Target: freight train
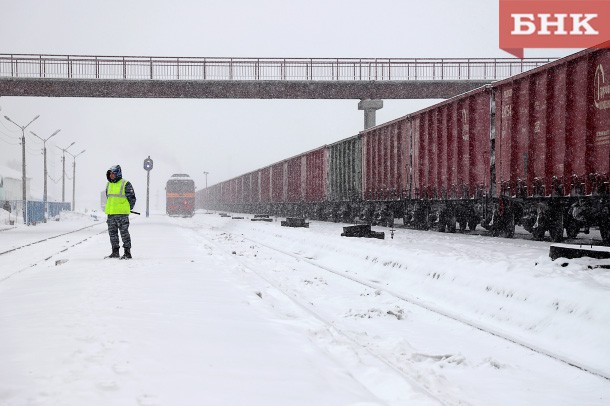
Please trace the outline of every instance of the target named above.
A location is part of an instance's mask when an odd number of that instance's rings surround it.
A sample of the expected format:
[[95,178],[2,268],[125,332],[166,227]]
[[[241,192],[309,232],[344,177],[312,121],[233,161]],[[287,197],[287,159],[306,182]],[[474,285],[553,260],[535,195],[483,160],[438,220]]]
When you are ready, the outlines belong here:
[[588,233],[591,227],[598,227],[605,244],[610,242],[610,49],[594,47],[535,69],[449,99],[435,105],[361,132],[356,135],[290,158],[198,191],[197,200],[201,208],[253,213],[261,213],[348,222],[357,219],[374,224],[393,225],[394,218],[402,218],[405,224],[418,228],[452,232],[470,230],[481,226],[498,236],[513,237],[516,225],[521,225],[537,239],[542,239],[547,231],[553,241],[576,237],[581,232]]
[[195,205],[195,185],[193,180],[186,174],[173,174],[166,184],[166,213],[170,216],[192,217],[194,215]]

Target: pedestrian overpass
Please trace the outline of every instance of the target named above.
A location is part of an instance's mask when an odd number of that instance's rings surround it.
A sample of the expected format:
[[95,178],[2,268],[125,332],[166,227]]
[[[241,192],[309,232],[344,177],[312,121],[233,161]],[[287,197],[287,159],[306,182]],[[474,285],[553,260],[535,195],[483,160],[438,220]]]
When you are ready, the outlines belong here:
[[264,58],[162,57],[8,54],[0,54],[0,96],[84,97],[111,98],[203,98],[244,99],[360,99],[359,108],[370,114],[382,106],[382,99],[423,99],[448,98],[495,81],[515,75],[548,63],[555,58],[516,59],[512,58],[444,58],[438,59],[416,58]]

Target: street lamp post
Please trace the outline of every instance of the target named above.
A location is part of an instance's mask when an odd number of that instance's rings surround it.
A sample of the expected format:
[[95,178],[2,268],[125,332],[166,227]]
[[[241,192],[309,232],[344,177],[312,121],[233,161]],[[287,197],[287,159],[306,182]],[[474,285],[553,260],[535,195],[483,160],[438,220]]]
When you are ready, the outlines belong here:
[[75,177],[76,169],[75,171],[76,165],[76,158],[80,155],[86,151],[87,150],[82,150],[82,151],[75,155],[67,151],[73,158],[73,176],[72,205],[72,211],[75,211],[75,195],[76,175]]
[[62,203],[65,202],[65,153],[71,146],[75,144],[75,142],[73,142],[65,148],[56,147],[62,151]]
[[205,180],[206,190],[207,188],[207,175],[210,173],[206,171],[203,172],[205,176]]
[[22,198],[23,212],[24,224],[28,224],[27,219],[27,209],[26,180],[26,170],[25,137],[25,129],[37,119],[41,116],[37,115],[25,126],[21,126],[13,121],[8,116],[4,116],[5,119],[18,127],[22,130],[22,137],[21,141],[22,147]]
[[48,209],[47,188],[47,155],[46,142],[60,131],[58,128],[55,132],[45,139],[42,138],[32,131],[29,132],[38,138],[43,141],[43,145],[44,167],[44,183],[43,194],[44,216],[44,221],[46,224],[47,220]]

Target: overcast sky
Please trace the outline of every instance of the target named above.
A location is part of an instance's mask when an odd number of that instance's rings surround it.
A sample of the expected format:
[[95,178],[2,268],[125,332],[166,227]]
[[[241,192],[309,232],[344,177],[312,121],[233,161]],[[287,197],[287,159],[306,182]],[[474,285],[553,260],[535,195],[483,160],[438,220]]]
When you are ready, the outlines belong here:
[[[56,0],[47,2],[30,0],[0,0],[2,15],[0,26],[1,53],[207,57],[405,57],[511,57],[498,48],[498,0],[430,0],[417,2],[402,0],[292,0],[199,0],[170,2],[154,0]],[[99,195],[105,184],[105,172],[112,164],[121,164],[125,178],[132,182],[139,200],[136,209],[145,210],[146,174],[142,162],[149,154],[156,164],[151,174],[151,205],[162,204],[165,182],[172,173],[188,173],[194,178],[198,189],[206,184],[203,172],[207,171],[210,185],[316,147],[354,135],[363,128],[363,112],[357,110],[358,100],[216,100],[49,98],[0,97],[0,113],[25,126],[36,114],[41,117],[28,128],[44,138],[61,129],[49,143],[49,173],[56,179],[61,177],[61,153],[54,145],[64,147],[76,141],[70,152],[87,151],[77,159],[76,205],[78,209],[99,207]],[[21,166],[20,130],[2,118],[0,122],[0,166]],[[32,178],[32,195],[42,197],[42,142],[27,134],[27,175]],[[429,100],[408,101],[384,100],[384,109],[377,111],[377,124],[391,120],[434,103]],[[525,56],[564,56],[577,50],[526,50]],[[49,194],[61,198],[61,183],[50,182]],[[70,180],[66,187],[66,200],[71,200],[72,184]],[[68,175],[72,177],[72,157],[66,159]]]

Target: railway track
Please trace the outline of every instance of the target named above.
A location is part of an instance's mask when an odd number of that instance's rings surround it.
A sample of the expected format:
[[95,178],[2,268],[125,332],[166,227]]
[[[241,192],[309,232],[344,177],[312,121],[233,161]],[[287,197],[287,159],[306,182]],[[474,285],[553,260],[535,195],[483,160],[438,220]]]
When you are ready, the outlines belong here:
[[97,223],[95,224],[56,234],[13,247],[10,249],[0,252],[0,283],[24,271],[35,267],[50,260],[54,257],[67,251],[71,248],[84,242],[97,235],[107,232],[106,227],[101,231],[96,227],[106,223]]
[[[320,272],[330,274],[375,291],[391,296],[397,300],[419,308],[423,310],[453,321],[491,336],[496,337],[505,342],[546,358],[552,362],[558,362],[568,367],[605,380],[609,382],[610,378],[607,373],[578,361],[554,352],[532,343],[521,337],[517,337],[511,334],[469,317],[438,306],[433,303],[427,302],[418,298],[394,291],[390,288],[381,285],[358,277],[351,274],[347,274],[317,263],[311,259],[304,256],[290,252],[284,249],[257,241],[242,234],[232,236],[236,239],[243,239],[254,246],[259,246],[273,253],[277,253],[290,258],[300,263],[305,263]],[[268,277],[259,275],[290,298],[299,301],[294,292],[290,294],[282,289],[277,282],[270,281]],[[394,368],[401,370],[401,365],[397,365],[381,356],[379,357]],[[300,302],[300,305],[311,311],[311,307]],[[316,313],[318,317],[328,323],[322,315]],[[358,340],[342,332],[346,336],[357,342]],[[340,329],[336,324],[332,323],[333,328]],[[243,264],[251,269],[253,265]],[[359,344],[369,350],[369,347]],[[257,274],[261,273],[253,271]]]
[[395,292],[390,289],[366,281],[356,277],[339,272],[322,265],[318,264],[311,260],[291,253],[281,249],[257,242],[244,236],[240,236],[243,238],[274,251],[306,263],[330,273],[372,289],[380,290],[400,300],[434,313],[451,319],[484,332],[490,334],[527,349],[555,360],[610,381],[610,376],[602,372],[595,369],[552,353],[518,338],[512,336],[475,321],[456,314],[448,310],[440,308],[409,296]]
[[[408,371],[385,356],[359,341],[356,337],[346,331],[317,311],[307,302],[284,289],[281,284],[266,276],[260,268],[252,263],[232,254],[224,253],[227,260],[236,262],[244,269],[263,281],[300,309],[319,323],[318,329],[324,329],[333,340],[350,346],[360,359],[372,359],[387,369],[391,373],[397,375],[419,393],[441,405],[448,406],[464,406],[470,404],[463,399],[454,399],[448,400],[445,393],[436,393],[417,379],[418,374]],[[214,253],[225,252],[225,248],[211,239],[199,234],[200,237],[205,239],[205,243],[216,248]],[[284,253],[279,250],[263,245],[271,250]],[[259,292],[256,293],[262,298],[263,294]]]

